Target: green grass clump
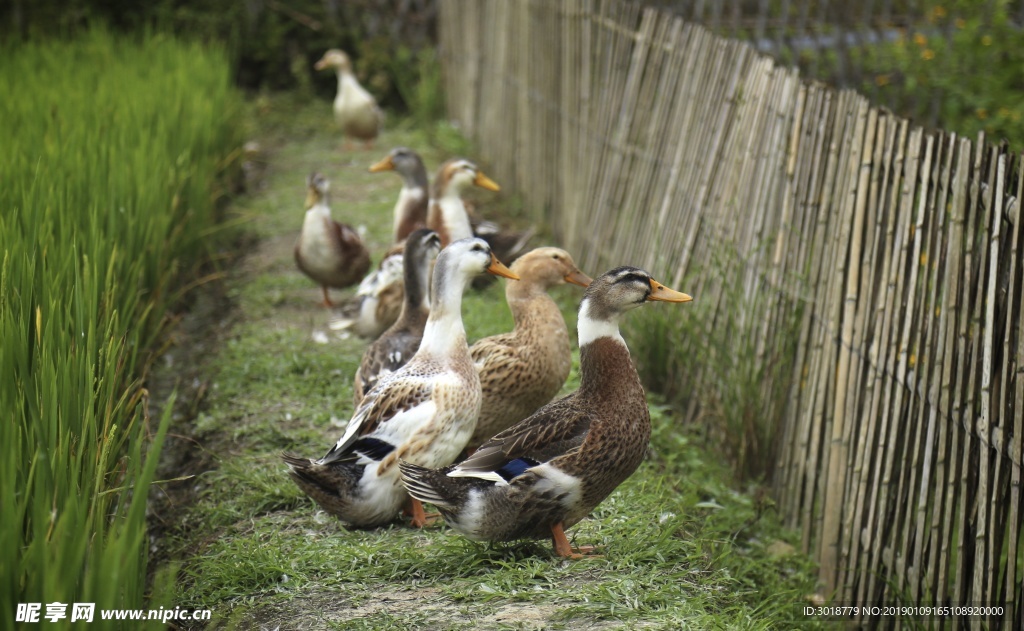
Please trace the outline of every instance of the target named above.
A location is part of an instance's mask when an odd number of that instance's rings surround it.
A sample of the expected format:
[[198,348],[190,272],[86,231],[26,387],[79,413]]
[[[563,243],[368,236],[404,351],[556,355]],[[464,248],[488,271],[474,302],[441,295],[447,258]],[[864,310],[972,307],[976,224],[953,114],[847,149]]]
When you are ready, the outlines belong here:
[[[683,306],[684,316],[667,310],[645,309],[625,324],[642,379],[654,390],[665,395],[668,401],[687,411],[687,418],[713,447],[727,455],[739,480],[764,480],[771,477],[775,461],[778,429],[792,377],[799,331],[801,307],[782,297],[761,278],[756,292],[748,292],[742,273],[745,267],[734,254],[724,249],[706,269],[693,272],[676,288],[694,295],[694,301]],[[766,304],[777,299],[775,322],[767,329],[763,315]]]
[[141,381],[153,344],[165,327],[164,311],[180,297],[180,283],[206,259],[205,242],[216,222],[217,178],[230,152],[240,144],[235,118],[240,108],[224,52],[153,35],[128,40],[98,29],[69,42],[48,41],[3,47],[0,80],[2,133],[0,163],[0,405],[4,417],[0,427],[0,542],[5,552],[0,573],[0,621],[14,621],[16,603],[53,603],[95,602],[97,609],[142,607],[145,597],[147,564],[146,499],[166,423],[145,418],[146,393]]

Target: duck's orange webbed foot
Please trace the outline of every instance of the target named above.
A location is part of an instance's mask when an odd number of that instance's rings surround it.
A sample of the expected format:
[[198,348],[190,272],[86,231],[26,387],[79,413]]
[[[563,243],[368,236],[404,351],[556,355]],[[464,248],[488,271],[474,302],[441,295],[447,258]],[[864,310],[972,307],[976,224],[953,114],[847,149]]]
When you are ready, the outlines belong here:
[[584,558],[597,558],[603,556],[595,553],[599,550],[594,546],[588,545],[576,547],[571,546],[564,532],[562,523],[558,522],[551,527],[552,539],[553,544],[556,555],[563,558],[568,558],[576,560]]
[[403,510],[403,515],[411,517],[411,525],[415,528],[421,528],[433,524],[441,516],[437,513],[425,513],[422,503],[417,499],[410,497],[408,502]]

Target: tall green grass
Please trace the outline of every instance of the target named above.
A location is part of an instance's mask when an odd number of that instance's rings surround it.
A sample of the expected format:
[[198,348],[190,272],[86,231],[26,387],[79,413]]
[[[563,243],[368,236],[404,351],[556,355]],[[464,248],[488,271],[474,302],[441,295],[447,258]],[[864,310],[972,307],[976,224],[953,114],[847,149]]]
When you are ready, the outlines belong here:
[[128,40],[97,29],[71,42],[48,41],[0,48],[0,122],[0,390],[0,628],[12,625],[18,602],[61,603],[94,602],[97,608],[139,608],[146,602],[146,498],[167,421],[146,418],[146,393],[141,380],[154,343],[165,325],[164,310],[179,297],[180,284],[206,259],[206,240],[216,224],[217,178],[239,142],[239,99],[231,86],[226,52],[155,35]]
[[[766,480],[772,476],[780,420],[791,385],[803,306],[770,287],[764,278],[758,278],[752,291],[742,273],[746,266],[736,253],[726,248],[712,256],[705,268],[693,271],[677,288],[694,295],[694,302],[685,306],[684,318],[668,310],[646,309],[628,322],[630,346],[645,384],[685,411],[689,421],[698,423],[712,447],[726,455],[740,480]],[[775,305],[770,322],[765,323],[766,305]]]

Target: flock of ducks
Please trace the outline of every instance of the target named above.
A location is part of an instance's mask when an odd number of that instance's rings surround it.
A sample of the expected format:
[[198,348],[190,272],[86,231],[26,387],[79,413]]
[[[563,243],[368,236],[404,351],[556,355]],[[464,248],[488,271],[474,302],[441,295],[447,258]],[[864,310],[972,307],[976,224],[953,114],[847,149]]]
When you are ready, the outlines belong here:
[[[568,251],[547,246],[520,253],[532,232],[509,235],[484,222],[474,222],[461,194],[472,185],[497,192],[500,187],[469,160],[455,159],[443,163],[430,190],[422,159],[409,148],[397,148],[369,168],[372,172],[396,171],[404,181],[394,210],[393,245],[371,273],[369,253],[354,230],[331,219],[327,198],[328,181],[317,173],[309,178],[306,216],[294,254],[299,269],[321,286],[325,305],[332,305],[327,290],[360,284],[354,297],[342,305],[332,326],[372,339],[354,376],[355,410],[341,438],[319,459],[283,454],[293,481],[318,504],[350,527],[369,528],[385,525],[405,514],[416,528],[431,523],[422,503],[432,503],[452,529],[472,539],[497,542],[550,537],[557,556],[578,558],[591,550],[572,548],[564,532],[586,516],[639,466],[647,450],[651,428],[644,391],[618,327],[623,314],[650,301],[687,302],[691,297],[663,286],[640,268],[618,267],[593,280],[578,269]],[[514,330],[468,344],[461,314],[461,299],[476,277],[484,274],[507,278],[506,298],[514,320]],[[329,50],[315,67],[337,69],[340,83],[334,111],[346,135],[372,143],[380,122],[379,108],[355,79],[345,53]],[[579,390],[552,402],[571,371],[572,358],[567,325],[547,290],[564,282],[586,287],[577,317],[581,382]]]

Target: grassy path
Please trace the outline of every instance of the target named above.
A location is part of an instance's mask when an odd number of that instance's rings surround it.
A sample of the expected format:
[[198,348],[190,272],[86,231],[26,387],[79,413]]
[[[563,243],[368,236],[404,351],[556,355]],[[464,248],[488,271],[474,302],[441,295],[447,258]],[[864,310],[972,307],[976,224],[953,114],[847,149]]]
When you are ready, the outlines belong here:
[[[372,151],[339,152],[326,103],[298,109],[284,101],[266,100],[253,107],[260,123],[253,133],[270,152],[263,185],[236,203],[256,240],[224,281],[226,300],[201,306],[181,330],[182,343],[173,349],[158,380],[186,379],[192,402],[182,405],[163,478],[196,473],[188,482],[167,485],[156,514],[163,531],[161,556],[181,562],[175,606],[213,609],[216,627],[302,629],[694,628],[783,629],[809,626],[800,611],[814,584],[805,560],[790,553],[769,505],[733,490],[716,457],[692,443],[667,410],[653,405],[654,435],[650,459],[588,519],[569,532],[577,543],[604,545],[604,557],[573,562],[554,559],[547,541],[495,548],[470,542],[439,525],[417,532],[402,524],[371,531],[347,531],[293,486],[277,454],[285,450],[318,457],[337,439],[351,413],[351,378],[364,346],[356,339],[340,340],[328,332],[318,289],[295,269],[291,250],[302,219],[305,175],[316,168],[331,178],[334,217],[366,228],[371,251],[380,253],[387,244],[391,209],[400,184],[396,176],[367,173],[365,167],[399,143],[421,150],[431,170],[459,146],[450,134],[433,135],[433,150],[424,134],[392,129]],[[470,341],[512,327],[500,283],[466,297],[464,314]],[[565,287],[556,292],[573,332],[578,289]],[[493,217],[499,204],[492,196],[480,211]],[[567,389],[576,387],[575,368]]]

